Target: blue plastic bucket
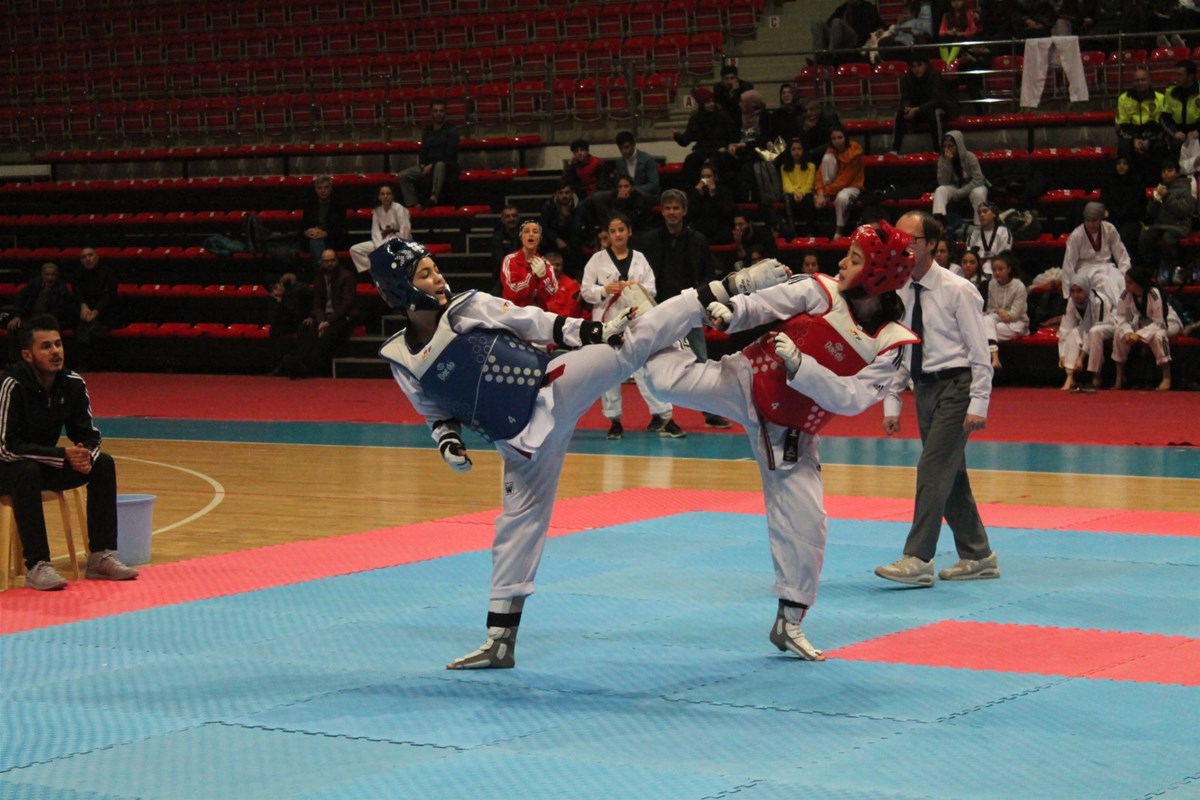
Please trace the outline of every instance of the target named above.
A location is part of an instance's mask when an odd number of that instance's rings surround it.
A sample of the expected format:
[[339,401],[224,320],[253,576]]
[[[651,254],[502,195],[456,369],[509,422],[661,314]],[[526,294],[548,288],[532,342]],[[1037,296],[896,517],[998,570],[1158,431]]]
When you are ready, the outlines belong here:
[[141,494],[117,495],[118,555],[125,564],[135,565],[148,563],[151,559],[152,513],[155,496]]

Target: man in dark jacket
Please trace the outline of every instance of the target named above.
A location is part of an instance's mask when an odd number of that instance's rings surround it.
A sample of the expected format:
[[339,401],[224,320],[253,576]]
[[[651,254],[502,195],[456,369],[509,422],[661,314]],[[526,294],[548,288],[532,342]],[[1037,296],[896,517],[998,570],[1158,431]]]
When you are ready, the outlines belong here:
[[933,152],[940,152],[943,135],[944,123],[957,115],[958,103],[948,91],[942,76],[923,54],[914,53],[910,59],[908,72],[900,79],[900,106],[895,117],[892,151],[899,154],[906,134],[914,125],[923,124],[929,127],[931,135]]
[[[25,586],[39,590],[63,589],[67,584],[51,564],[41,494],[43,490],[60,491],[87,485],[88,547],[87,578],[128,581],[139,574],[117,558],[116,470],[112,457],[100,451],[101,435],[94,426],[86,387],[80,375],[64,369],[64,352],[58,321],[46,314],[27,318],[18,331],[21,361],[11,364],[0,384],[0,493],[11,496],[27,569]],[[72,443],[66,448],[57,445],[63,429]]]
[[54,316],[64,327],[73,328],[78,315],[78,307],[68,286],[62,281],[58,265],[47,261],[23,288],[19,290],[14,300],[12,313],[5,323],[9,332],[9,360],[19,360],[19,339],[16,335],[24,320],[36,316],[47,314]]
[[328,249],[321,255],[321,269],[314,284],[311,315],[301,323],[296,351],[283,359],[271,375],[286,375],[293,379],[306,377],[319,370],[327,368],[335,347],[348,338],[353,328],[357,294],[355,273],[340,263],[335,251]]
[[346,248],[348,240],[347,208],[334,195],[333,178],[329,175],[318,175],[314,181],[314,193],[307,201],[303,209],[302,236],[306,242],[314,265],[319,265],[320,255],[327,248],[337,250]]
[[418,164],[403,170],[399,176],[400,189],[404,206],[410,209],[422,209],[418,187],[418,183],[427,183],[429,187],[428,205],[437,206],[444,197],[448,183],[456,178],[458,171],[459,130],[448,122],[446,116],[446,103],[436,99],[430,105],[431,124],[423,129]]
[[[712,254],[705,236],[687,225],[688,198],[686,194],[676,189],[668,189],[661,194],[660,204],[664,225],[640,236],[634,244],[634,248],[645,256],[654,274],[657,291],[656,301],[661,302],[680,293],[682,289],[699,287],[721,277],[721,265]],[[698,328],[688,332],[687,339],[698,361],[707,360],[707,347],[703,329]],[[706,426],[721,429],[731,428],[731,423],[719,415],[704,412]]]
[[712,86],[712,96],[718,107],[722,108],[734,121],[741,118],[740,100],[742,93],[754,89],[754,83],[740,79],[738,67],[733,64],[724,64],[720,71],[720,81]]
[[76,306],[68,286],[62,282],[58,265],[52,262],[46,262],[40,267],[39,271],[17,294],[14,300],[13,313],[6,323],[10,333],[15,333],[25,318],[47,314],[60,318],[68,326],[73,322],[76,315]]
[[85,246],[80,253],[80,270],[73,283],[74,296],[79,305],[79,317],[76,327],[77,369],[86,369],[90,366],[91,350],[95,339],[122,325],[118,303],[118,281],[115,271],[102,262],[95,248]]

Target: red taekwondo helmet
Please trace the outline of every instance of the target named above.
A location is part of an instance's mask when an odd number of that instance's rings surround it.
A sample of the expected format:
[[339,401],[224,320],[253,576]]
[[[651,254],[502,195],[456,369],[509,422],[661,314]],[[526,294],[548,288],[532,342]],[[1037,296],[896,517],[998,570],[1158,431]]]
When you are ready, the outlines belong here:
[[868,225],[859,226],[850,237],[852,242],[860,247],[864,253],[866,264],[852,285],[862,285],[867,294],[874,296],[897,290],[908,280],[914,268],[914,257],[909,248],[913,241],[912,236],[899,230],[886,221],[880,221],[878,228]]

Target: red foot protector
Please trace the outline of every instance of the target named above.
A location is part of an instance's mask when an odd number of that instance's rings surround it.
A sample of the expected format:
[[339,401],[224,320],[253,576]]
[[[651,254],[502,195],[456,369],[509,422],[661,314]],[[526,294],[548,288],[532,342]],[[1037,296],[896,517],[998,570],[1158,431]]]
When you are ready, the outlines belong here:
[[1178,636],[978,622],[944,621],[826,652],[829,658],[850,660],[1101,679],[1200,686],[1200,639]]

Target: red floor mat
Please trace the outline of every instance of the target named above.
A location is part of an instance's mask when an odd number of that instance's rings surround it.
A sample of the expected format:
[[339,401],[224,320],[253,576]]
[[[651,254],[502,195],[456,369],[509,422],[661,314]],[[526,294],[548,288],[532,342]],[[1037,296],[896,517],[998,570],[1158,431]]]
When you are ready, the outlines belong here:
[[[255,549],[142,568],[142,577],[135,582],[73,581],[64,592],[43,593],[23,588],[0,592],[0,635],[120,613],[408,563],[490,548],[496,509],[411,525]],[[550,536],[567,535],[581,531],[688,512],[764,513],[763,497],[758,493],[654,489],[636,489],[606,494],[559,500],[551,518]],[[904,521],[911,517],[912,503],[906,500],[827,496],[826,509],[834,518]],[[1174,525],[1180,535],[1198,536],[1200,514],[1144,515],[1123,512],[1118,515],[1130,533],[1156,534],[1156,524]],[[980,509],[986,523],[995,526],[999,515],[1012,527],[1049,529],[1045,508],[989,505]],[[1062,509],[1061,529],[1087,530],[1083,521],[1111,513],[1094,509]]]
[[830,658],[941,667],[1200,686],[1200,640],[1180,636],[1059,628],[1009,624],[954,621],[944,621],[828,652]]

